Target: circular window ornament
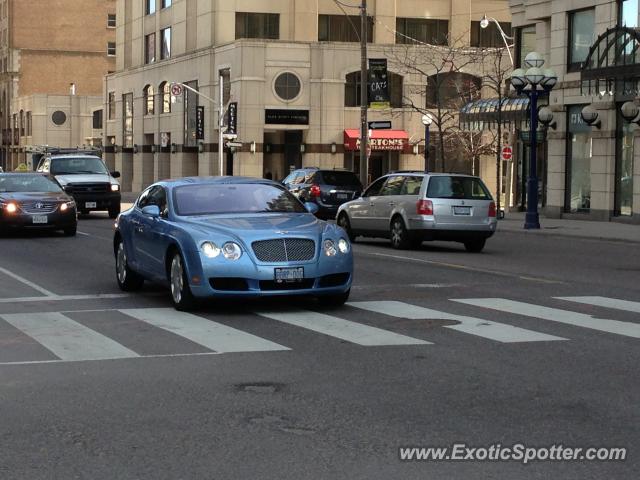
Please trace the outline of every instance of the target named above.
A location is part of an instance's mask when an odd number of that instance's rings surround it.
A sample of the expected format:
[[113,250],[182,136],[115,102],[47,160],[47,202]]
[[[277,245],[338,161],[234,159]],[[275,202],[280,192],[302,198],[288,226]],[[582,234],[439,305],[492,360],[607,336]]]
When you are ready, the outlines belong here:
[[65,113],[62,111],[58,110],[53,113],[51,118],[53,123],[58,126],[59,126],[63,125],[66,121],[67,117]]
[[289,72],[285,72],[278,75],[275,80],[274,86],[276,95],[281,99],[285,101],[291,101],[297,98],[301,92],[301,81],[296,74]]

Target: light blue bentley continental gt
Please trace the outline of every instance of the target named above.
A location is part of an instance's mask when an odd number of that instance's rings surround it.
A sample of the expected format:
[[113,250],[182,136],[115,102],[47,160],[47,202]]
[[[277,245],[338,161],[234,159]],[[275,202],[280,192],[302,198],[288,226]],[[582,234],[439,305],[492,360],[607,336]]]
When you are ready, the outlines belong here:
[[194,177],[155,183],[142,192],[132,208],[120,214],[117,220],[113,244],[116,263],[116,276],[119,287],[127,292],[139,289],[146,280],[170,286],[172,301],[178,310],[190,309],[197,298],[299,295],[323,296],[322,304],[342,305],[348,300],[353,274],[353,257],[347,234],[341,227],[319,220],[313,214],[314,204],[303,204],[283,187],[273,181],[240,177]]

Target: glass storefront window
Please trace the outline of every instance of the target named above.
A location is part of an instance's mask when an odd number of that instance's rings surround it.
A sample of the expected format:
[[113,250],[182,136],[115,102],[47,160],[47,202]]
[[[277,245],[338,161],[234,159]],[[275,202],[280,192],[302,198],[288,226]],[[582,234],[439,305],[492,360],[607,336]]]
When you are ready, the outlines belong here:
[[568,146],[567,165],[567,190],[566,207],[569,212],[589,212],[591,197],[591,169],[592,147],[591,127],[586,124],[581,116],[581,111],[584,105],[568,106],[568,118],[567,141]]
[[619,15],[619,25],[634,28],[638,27],[638,0],[623,0],[619,2],[620,6]]
[[624,120],[618,107],[617,119],[616,138],[616,175],[615,210],[617,215],[628,216],[632,216],[633,190],[633,181],[634,137],[632,124]]

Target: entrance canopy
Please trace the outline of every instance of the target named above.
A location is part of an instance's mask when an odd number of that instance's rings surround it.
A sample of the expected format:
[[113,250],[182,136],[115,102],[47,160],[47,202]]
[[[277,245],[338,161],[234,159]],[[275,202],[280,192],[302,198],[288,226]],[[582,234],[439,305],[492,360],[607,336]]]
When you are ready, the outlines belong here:
[[529,108],[529,97],[518,97],[516,98],[501,98],[502,104],[501,111],[499,112],[500,99],[496,98],[490,98],[477,100],[466,104],[460,111],[460,126],[463,130],[472,131],[477,131],[489,129],[496,125],[499,121],[503,124],[508,124],[512,122],[519,123],[527,120]]
[[619,100],[637,95],[639,91],[640,75],[640,32],[637,28],[619,27],[611,28],[599,36],[590,49],[587,58],[581,67],[581,89],[583,94],[606,96],[607,95],[616,96]]
[[[400,151],[406,153],[410,153],[409,137],[406,131],[400,130],[372,130],[370,141],[371,151]],[[346,151],[355,151],[360,149],[360,131],[357,129],[346,129],[344,132],[344,146]]]

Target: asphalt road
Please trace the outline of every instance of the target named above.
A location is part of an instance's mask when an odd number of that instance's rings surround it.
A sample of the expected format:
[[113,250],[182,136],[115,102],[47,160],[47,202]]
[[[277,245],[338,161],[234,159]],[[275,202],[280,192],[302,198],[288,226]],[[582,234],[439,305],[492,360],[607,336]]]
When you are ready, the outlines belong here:
[[[640,244],[595,241],[501,233],[489,241],[483,254],[469,254],[456,244],[434,243],[415,251],[393,251],[384,240],[356,244],[356,280],[348,306],[330,310],[313,301],[281,301],[207,304],[187,319],[171,309],[166,290],[148,285],[141,294],[123,295],[116,286],[111,245],[112,221],[99,215],[81,219],[78,237],[36,235],[0,237],[0,479],[436,479],[636,479],[640,470],[640,386],[638,381],[640,312]],[[535,461],[527,465],[517,461],[400,461],[399,447],[444,447],[461,442],[470,447],[511,446],[627,447],[626,461]],[[201,335],[166,327],[173,322],[193,322]]]

